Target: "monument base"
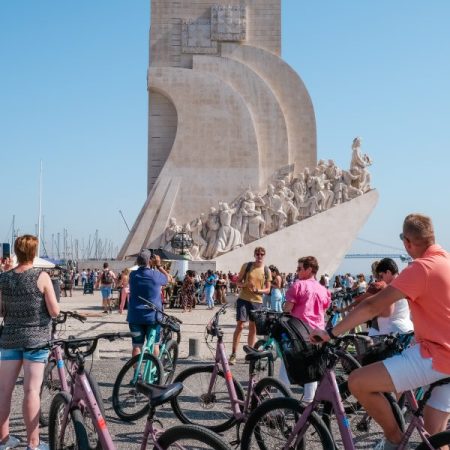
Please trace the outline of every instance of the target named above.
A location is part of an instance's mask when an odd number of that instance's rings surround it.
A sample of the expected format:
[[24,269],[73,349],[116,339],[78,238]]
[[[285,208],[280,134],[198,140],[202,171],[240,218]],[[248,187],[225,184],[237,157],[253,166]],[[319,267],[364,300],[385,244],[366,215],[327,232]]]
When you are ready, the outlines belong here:
[[300,222],[216,258],[216,270],[236,272],[240,270],[243,263],[254,259],[253,253],[256,247],[261,246],[266,249],[266,256],[265,261],[267,265],[273,264],[283,273],[295,272],[298,258],[310,255],[315,256],[318,260],[320,268],[319,273],[332,275],[336,271],[360,230],[376,205],[379,196],[375,189],[352,200],[333,207],[326,211],[303,220]]

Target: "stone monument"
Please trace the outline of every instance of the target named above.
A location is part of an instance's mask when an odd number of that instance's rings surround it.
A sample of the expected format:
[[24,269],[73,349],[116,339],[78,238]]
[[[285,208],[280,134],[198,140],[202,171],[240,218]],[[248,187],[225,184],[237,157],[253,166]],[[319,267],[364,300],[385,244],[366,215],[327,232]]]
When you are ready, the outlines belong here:
[[169,238],[179,224],[191,228],[194,244],[193,253],[197,259],[216,259],[218,266],[235,252],[246,253],[269,232],[277,237],[279,247],[282,233],[309,217],[369,191],[368,161],[361,158],[359,141],[354,144],[354,163],[350,170],[335,174],[336,183],[321,171],[340,172],[338,168],[317,164],[315,115],[310,97],[300,77],[281,58],[281,0],[151,0],[150,62],[147,76],[149,101],[148,169],[148,197],[118,255],[119,260],[136,253],[142,248],[167,247]]

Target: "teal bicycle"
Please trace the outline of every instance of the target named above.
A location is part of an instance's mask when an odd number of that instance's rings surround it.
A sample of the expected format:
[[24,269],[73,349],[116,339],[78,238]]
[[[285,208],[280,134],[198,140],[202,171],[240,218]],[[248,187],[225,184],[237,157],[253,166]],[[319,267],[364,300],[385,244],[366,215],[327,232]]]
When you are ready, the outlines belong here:
[[152,330],[148,339],[140,354],[136,355],[127,361],[118,374],[113,387],[112,400],[113,407],[118,417],[125,421],[133,421],[145,416],[149,410],[148,398],[136,389],[137,382],[149,384],[163,385],[172,382],[176,367],[178,355],[178,346],[177,341],[171,338],[172,334],[179,334],[181,321],[177,318],[166,314],[144,298],[140,297],[149,307],[157,312],[158,322],[162,326],[159,353],[158,357],[154,356],[154,348],[156,343],[156,330]]
[[272,377],[274,374],[274,363],[281,355],[280,350],[274,338],[270,336],[266,336],[266,321],[283,315],[283,313],[274,311],[269,309],[264,308],[259,310],[250,311],[250,317],[255,323],[257,335],[264,335],[264,338],[257,340],[254,346],[254,349],[262,352],[270,351],[272,353],[271,357],[262,358],[256,361],[254,369],[256,373],[256,378],[261,379],[267,377]]

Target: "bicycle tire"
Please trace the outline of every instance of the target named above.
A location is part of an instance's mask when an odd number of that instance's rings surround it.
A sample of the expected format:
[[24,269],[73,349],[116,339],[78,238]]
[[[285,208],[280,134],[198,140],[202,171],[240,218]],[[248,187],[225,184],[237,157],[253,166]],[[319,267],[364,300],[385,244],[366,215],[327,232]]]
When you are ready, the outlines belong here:
[[[183,385],[183,391],[176,397],[171,400],[172,409],[177,417],[182,423],[189,424],[199,425],[216,432],[222,432],[228,430],[235,424],[236,420],[232,412],[231,403],[226,384],[224,374],[221,370],[217,373],[218,377],[215,381],[214,388],[210,398],[205,397],[209,386],[212,373],[215,365],[199,367],[191,367],[179,373],[173,382],[181,382]],[[240,383],[233,376],[232,379],[239,400],[244,400],[244,392]],[[217,380],[223,380],[223,384],[217,385]]]
[[[284,448],[286,441],[296,422],[304,410],[304,408],[300,402],[293,398],[281,397],[268,400],[260,404],[250,415],[245,425],[242,435],[241,450],[250,450],[254,449],[265,450],[278,450]],[[308,422],[308,426],[302,439],[295,447],[289,447],[295,450],[308,450],[312,448],[320,448],[326,450],[334,450],[335,448],[331,434],[325,424],[317,413],[313,412],[309,417]]]
[[[112,400],[113,408],[119,418],[125,421],[134,421],[144,416],[149,410],[149,402],[146,396],[137,392],[132,382],[135,374],[135,366],[138,362],[140,355],[136,355],[127,361],[118,374],[113,387]],[[160,360],[150,353],[145,353],[142,361],[141,370],[143,370],[148,361],[152,363],[156,369],[155,373],[151,381],[154,384],[161,384],[162,376],[163,371]]]
[[66,425],[63,436],[61,436],[61,426],[65,408],[71,401],[71,396],[66,392],[59,392],[53,399],[50,409],[49,416],[49,445],[51,450],[63,450],[67,449],[88,450],[90,449],[88,436],[81,411],[75,408],[70,410],[69,415],[70,418]]
[[159,361],[160,359],[163,370],[163,376],[162,383],[167,384],[171,383],[175,373],[177,363],[178,355],[178,343],[174,340],[169,340],[164,347],[164,351],[161,351],[161,346],[160,348]]
[[277,352],[273,345],[267,345],[267,340],[263,339],[259,339],[254,345],[254,349],[259,351],[266,350],[271,350],[273,355],[273,361],[268,358],[263,358],[254,362],[250,363],[249,368],[249,374],[256,370],[257,378],[262,379],[266,377],[272,377],[274,374],[274,361],[277,356]]
[[[441,432],[431,436],[428,439],[433,448],[433,449],[437,450],[443,447],[443,446],[447,446],[450,445],[450,431],[446,430],[446,431]],[[429,450],[429,449],[428,445],[424,442],[423,442],[417,446],[415,450]]]
[[61,391],[61,383],[59,379],[59,375],[57,371],[56,365],[56,361],[54,359],[50,359],[45,366],[43,379],[40,390],[40,405],[39,422],[42,427],[48,426],[50,405],[55,394]]
[[280,397],[280,394],[284,397],[294,397],[291,389],[282,382],[275,378],[271,377],[267,377],[262,379],[255,385],[251,402],[251,412],[260,404],[264,401],[268,399],[273,398]]
[[[194,425],[179,425],[166,430],[159,438],[157,442],[162,450],[167,450],[173,448],[181,448],[177,446],[172,447],[172,444],[181,445],[185,450],[192,449],[231,450],[231,447],[224,442],[220,436],[210,430]],[[193,441],[192,446],[182,442],[183,440]],[[199,446],[199,443],[204,444],[204,446]],[[157,450],[156,445],[153,450]]]

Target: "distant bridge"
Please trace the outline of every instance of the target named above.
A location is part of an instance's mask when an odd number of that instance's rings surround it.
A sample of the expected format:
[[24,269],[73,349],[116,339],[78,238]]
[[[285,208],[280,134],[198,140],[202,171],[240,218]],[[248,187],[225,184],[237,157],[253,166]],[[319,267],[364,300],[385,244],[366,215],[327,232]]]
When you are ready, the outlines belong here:
[[403,262],[407,262],[411,261],[411,257],[406,254],[392,253],[352,253],[354,254],[349,254],[345,255],[345,259],[380,259],[384,258],[399,259]]

